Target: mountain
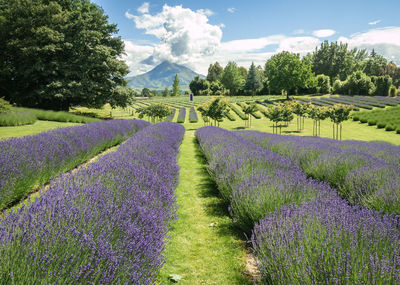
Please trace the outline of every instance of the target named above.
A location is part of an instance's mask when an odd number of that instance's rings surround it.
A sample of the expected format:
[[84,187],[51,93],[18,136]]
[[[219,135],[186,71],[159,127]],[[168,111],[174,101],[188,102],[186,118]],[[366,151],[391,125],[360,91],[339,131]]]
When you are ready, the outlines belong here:
[[180,82],[181,89],[188,89],[188,86],[195,76],[199,76],[201,78],[206,78],[202,75],[201,75],[182,65],[172,63],[168,61],[165,61],[160,64],[148,72],[140,75],[126,78],[129,82],[128,85],[136,89],[146,88],[162,90],[166,87],[171,88],[174,80],[175,74],[177,74]]

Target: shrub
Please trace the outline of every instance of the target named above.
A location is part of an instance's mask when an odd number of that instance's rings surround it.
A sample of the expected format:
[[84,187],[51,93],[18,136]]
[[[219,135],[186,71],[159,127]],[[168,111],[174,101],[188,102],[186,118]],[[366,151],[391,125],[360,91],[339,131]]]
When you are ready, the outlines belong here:
[[381,128],[385,128],[386,126],[386,122],[378,122],[377,124],[377,128],[380,129]]
[[397,128],[395,126],[389,123],[389,124],[386,125],[385,130],[388,131],[393,131]]
[[15,112],[0,113],[0,126],[18,126],[31,124],[35,123],[37,119],[35,115],[33,113],[29,112],[17,112],[19,111]]
[[374,120],[368,120],[368,124],[369,126],[373,126],[377,124],[377,120],[373,119]]
[[325,93],[330,93],[331,90],[330,77],[323,74],[320,74],[316,76],[317,84],[317,93],[322,93],[327,94]]
[[392,85],[389,90],[389,96],[392,97],[396,97],[397,95],[398,90],[396,88],[394,85]]
[[0,98],[0,113],[5,113],[10,111],[11,107],[10,103],[4,99],[2,98]]
[[23,108],[15,108],[16,110],[25,112],[29,112],[34,114],[38,120],[55,121],[62,122],[83,123],[88,123],[93,122],[100,121],[100,119],[83,116],[77,115],[71,113],[60,111],[43,110],[39,109]]
[[185,121],[186,113],[186,109],[187,108],[183,107],[181,108],[180,108],[177,120],[177,123],[184,123]]
[[366,118],[361,118],[360,121],[362,123],[367,123],[368,121],[368,119]]

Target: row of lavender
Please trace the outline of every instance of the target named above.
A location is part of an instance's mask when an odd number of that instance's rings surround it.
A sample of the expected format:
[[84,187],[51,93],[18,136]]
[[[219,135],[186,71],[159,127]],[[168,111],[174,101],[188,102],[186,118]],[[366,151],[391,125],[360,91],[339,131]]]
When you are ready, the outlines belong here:
[[295,161],[258,146],[239,136],[237,132],[231,132],[215,127],[205,127],[198,130],[196,135],[202,150],[208,161],[208,170],[215,180],[223,198],[227,200],[233,218],[246,233],[252,232],[252,242],[256,258],[266,284],[310,284],[321,283],[356,284],[395,283],[400,281],[400,221],[398,217],[383,215],[372,210],[350,205],[336,194],[336,190],[331,188],[328,184],[308,178]]
[[303,171],[308,175],[316,179],[327,182],[332,186],[338,189],[339,194],[352,204],[356,204],[380,211],[400,215],[400,147],[381,142],[339,141],[324,138],[289,136],[284,136],[252,131],[239,131],[238,135],[264,148],[296,161]]
[[50,179],[83,163],[101,151],[123,141],[140,129],[150,124],[148,122],[136,120],[109,120],[111,121],[95,122],[84,125],[57,129],[31,136],[27,136],[20,138],[13,138],[0,141],[0,209],[4,208],[29,194],[34,188],[47,183]]
[[43,195],[27,206],[5,216],[0,222],[0,281],[9,284],[151,284],[164,260],[162,253],[169,224],[176,214],[174,190],[177,186],[179,169],[176,158],[184,130],[179,124],[164,122],[146,128],[134,135],[116,151],[99,158],[96,162],[51,182],[50,187]]

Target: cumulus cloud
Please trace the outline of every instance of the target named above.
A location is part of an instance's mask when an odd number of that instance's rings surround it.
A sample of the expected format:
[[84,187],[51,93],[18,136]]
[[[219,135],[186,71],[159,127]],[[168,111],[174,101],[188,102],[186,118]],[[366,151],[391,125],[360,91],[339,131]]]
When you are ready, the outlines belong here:
[[370,22],[367,24],[371,25],[375,25],[381,22],[381,20],[377,20],[375,21]]
[[236,10],[236,8],[232,7],[228,8],[227,7],[227,11],[230,13],[234,13]]
[[134,15],[132,14],[130,14],[130,10],[128,9],[125,13],[125,17],[129,19],[133,19],[134,17]]
[[335,34],[336,32],[336,31],[329,29],[319,29],[321,30],[317,30],[313,31],[312,35],[320,38],[329,37]]
[[212,10],[208,9],[198,9],[196,12],[200,14],[202,14],[209,17],[215,14],[214,13]]
[[125,54],[121,57],[126,63],[131,71],[129,75],[135,75],[144,73],[152,69],[153,65],[149,64],[143,63],[144,60],[152,55],[154,47],[150,45],[142,45],[133,43],[132,41],[124,40],[125,48]]
[[144,2],[137,10],[139,13],[144,14],[149,12],[149,2]]
[[184,64],[198,58],[214,54],[220,43],[222,36],[222,31],[220,25],[212,25],[208,23],[208,15],[211,11],[204,10],[196,11],[178,6],[171,7],[164,4],[162,11],[154,15],[147,14],[137,15],[133,15],[133,19],[137,28],[144,29],[146,34],[153,35],[159,39],[159,43],[153,46],[153,51],[151,55],[151,61],[155,64],[167,60]]
[[375,49],[378,53],[384,56],[389,59],[391,59],[397,63],[400,63],[400,27],[387,27],[383,28],[377,29],[372,29],[366,32],[362,33],[353,34],[348,38],[344,37],[340,37],[337,41],[348,43],[349,47],[365,48],[369,50]]

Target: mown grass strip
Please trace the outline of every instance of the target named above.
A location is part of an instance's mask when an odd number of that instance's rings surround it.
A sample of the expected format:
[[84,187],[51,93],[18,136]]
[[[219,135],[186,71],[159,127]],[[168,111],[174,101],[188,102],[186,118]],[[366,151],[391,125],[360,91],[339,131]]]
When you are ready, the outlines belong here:
[[179,218],[170,231],[170,238],[165,253],[167,259],[160,273],[158,280],[161,284],[174,284],[169,276],[173,274],[178,275],[182,278],[179,284],[251,284],[246,274],[246,254],[243,243],[227,211],[227,207],[218,196],[218,191],[205,169],[205,162],[196,144],[193,131],[187,131],[181,146],[178,163],[180,167],[180,183],[176,190]]

